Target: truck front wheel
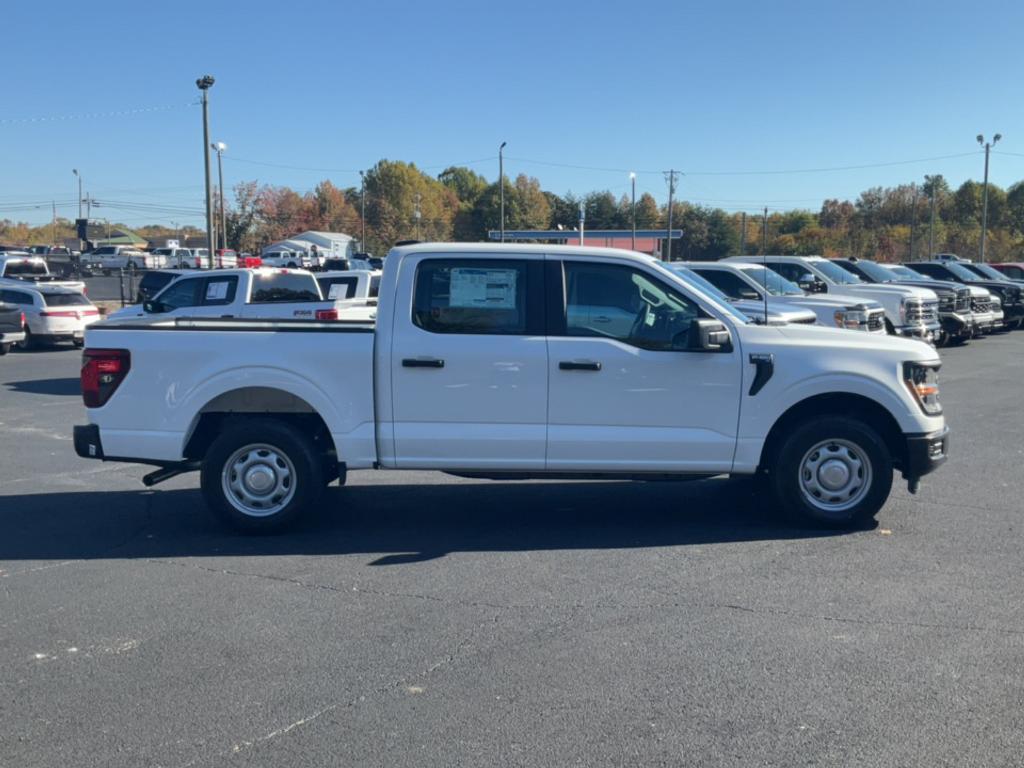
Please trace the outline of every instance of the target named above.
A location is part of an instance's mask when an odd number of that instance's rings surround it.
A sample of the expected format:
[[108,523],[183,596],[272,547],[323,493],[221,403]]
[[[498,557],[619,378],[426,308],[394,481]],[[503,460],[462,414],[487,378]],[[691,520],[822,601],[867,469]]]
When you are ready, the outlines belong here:
[[781,446],[771,470],[772,487],[779,504],[791,515],[816,525],[834,528],[856,527],[873,518],[885,503],[890,493],[893,477],[892,457],[884,441],[877,431],[863,421],[843,416],[826,416],[816,418],[792,430]]
[[302,512],[315,504],[323,490],[322,463],[311,443],[303,434],[285,422],[267,418],[254,418],[248,421],[228,425],[209,447],[201,466],[201,489],[210,509],[230,525],[244,532],[268,532],[278,530],[290,523]]

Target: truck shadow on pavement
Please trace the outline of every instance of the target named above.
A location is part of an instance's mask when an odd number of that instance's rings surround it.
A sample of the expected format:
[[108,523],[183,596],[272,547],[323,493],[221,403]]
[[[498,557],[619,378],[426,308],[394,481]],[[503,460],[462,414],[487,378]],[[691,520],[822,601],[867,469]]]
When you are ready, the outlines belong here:
[[66,396],[81,397],[81,386],[79,377],[42,379],[23,381],[5,382],[4,387],[13,392],[48,395],[53,396]]
[[844,532],[795,527],[756,494],[749,481],[720,479],[682,483],[572,482],[515,483],[501,482],[400,485],[357,485],[327,490],[319,508],[282,534],[248,537],[225,528],[208,513],[197,490],[74,492],[0,497],[0,561],[67,559],[366,554],[370,565],[397,565],[426,561],[457,552],[490,552],[665,547],[715,543],[795,539],[834,536]]

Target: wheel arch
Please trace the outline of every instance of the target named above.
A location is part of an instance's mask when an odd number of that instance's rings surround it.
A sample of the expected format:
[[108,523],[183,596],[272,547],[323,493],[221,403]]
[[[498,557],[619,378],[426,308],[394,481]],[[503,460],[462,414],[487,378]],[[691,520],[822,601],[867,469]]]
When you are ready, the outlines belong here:
[[906,461],[906,445],[900,425],[894,415],[884,406],[866,396],[844,392],[834,392],[815,395],[804,399],[789,407],[772,426],[762,448],[758,465],[758,471],[766,470],[772,458],[777,455],[786,436],[800,425],[810,420],[828,415],[856,418],[871,426],[880,436],[886,445],[897,469],[902,469]]

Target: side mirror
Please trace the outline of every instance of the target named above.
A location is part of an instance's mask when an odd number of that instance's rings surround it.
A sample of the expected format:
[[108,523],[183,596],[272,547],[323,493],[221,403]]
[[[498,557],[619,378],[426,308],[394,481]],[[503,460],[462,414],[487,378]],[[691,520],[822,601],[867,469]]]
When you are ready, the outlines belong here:
[[168,310],[160,301],[150,300],[143,302],[143,309],[146,314],[157,314],[166,312]]
[[696,352],[728,352],[732,350],[731,336],[725,325],[718,320],[710,319],[693,319],[688,332],[679,334],[673,341],[673,348],[681,350]]

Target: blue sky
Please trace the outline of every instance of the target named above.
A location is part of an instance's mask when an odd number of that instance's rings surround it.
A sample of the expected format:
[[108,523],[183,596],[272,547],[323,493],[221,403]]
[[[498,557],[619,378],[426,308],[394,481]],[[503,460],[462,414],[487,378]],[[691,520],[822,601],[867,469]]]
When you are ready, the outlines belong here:
[[[680,197],[730,209],[818,207],[825,197],[853,198],[866,187],[921,180],[925,173],[943,173],[954,185],[983,173],[975,134],[1001,132],[1004,137],[993,156],[991,179],[1004,186],[1024,178],[1024,120],[1019,53],[1024,4],[1008,2],[696,2],[390,2],[116,3],[55,1],[44,7],[19,1],[4,9],[4,103],[0,113],[0,218],[47,222],[53,198],[62,216],[77,213],[74,167],[81,169],[89,193],[109,205],[93,213],[137,225],[154,221],[201,223],[202,190],[201,119],[194,79],[208,71],[218,80],[211,93],[212,139],[226,141],[225,183],[251,179],[307,189],[326,177],[339,186],[358,185],[358,171],[383,158],[408,160],[436,174],[449,164],[467,163],[490,179],[497,177],[497,146],[506,140],[506,174],[528,173],[552,191],[629,190],[628,169],[638,170],[638,188],[665,202],[667,188],[660,169],[683,170]],[[870,168],[803,173],[794,170],[894,163],[925,158],[945,159]]]

